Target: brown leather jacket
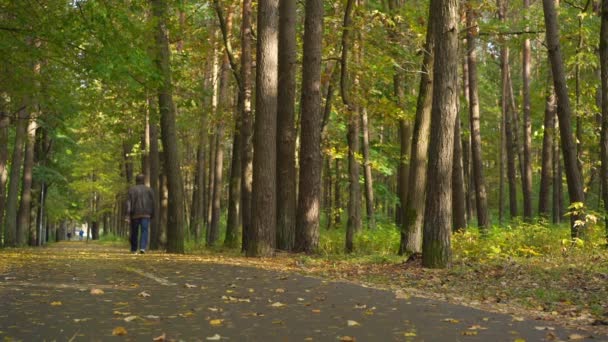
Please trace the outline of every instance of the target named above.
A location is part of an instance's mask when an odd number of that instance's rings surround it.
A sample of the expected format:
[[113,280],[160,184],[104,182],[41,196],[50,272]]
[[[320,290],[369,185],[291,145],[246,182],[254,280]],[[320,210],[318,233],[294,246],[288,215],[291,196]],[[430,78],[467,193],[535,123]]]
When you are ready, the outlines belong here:
[[151,188],[146,186],[142,184],[138,184],[129,188],[128,194],[127,207],[127,211],[131,219],[142,218],[150,218],[154,217],[154,194]]

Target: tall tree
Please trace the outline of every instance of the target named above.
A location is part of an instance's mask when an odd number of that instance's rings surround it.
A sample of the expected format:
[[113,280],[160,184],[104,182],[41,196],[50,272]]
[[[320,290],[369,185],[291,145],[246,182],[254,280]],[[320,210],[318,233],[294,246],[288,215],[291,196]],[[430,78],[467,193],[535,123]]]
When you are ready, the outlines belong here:
[[458,0],[441,1],[431,0],[430,13],[431,20],[435,21],[435,50],[433,74],[434,81],[430,136],[427,191],[423,233],[423,256],[422,263],[424,267],[441,268],[449,266],[451,259],[451,250],[450,241],[452,226],[452,174],[454,131],[458,107],[458,38]]
[[278,0],[259,0],[258,5],[258,14],[257,19],[258,27],[256,69],[256,116],[255,120],[253,172],[252,195],[252,224],[251,239],[248,243],[246,256],[268,256],[273,255],[276,242],[276,142],[278,67]]
[[156,24],[156,63],[161,79],[158,89],[158,93],[164,163],[167,179],[168,196],[167,227],[167,251],[171,253],[184,253],[183,203],[183,187],[180,169],[175,120],[175,106],[173,100],[173,91],[170,62],[170,54],[167,30],[167,4],[165,0],[150,0]]
[[[366,207],[367,227],[370,229],[375,229],[374,204],[373,182],[370,152],[370,138],[368,116],[366,107],[360,108],[361,124],[361,128],[363,137],[362,142],[362,148],[364,163],[364,179],[365,191]],[[403,133],[407,135],[407,132]]]
[[[291,250],[294,245],[296,230],[296,185],[295,146],[296,138],[295,119],[296,61],[297,57],[296,50],[296,21],[297,17],[296,8],[296,0],[279,0],[279,35],[278,72],[277,137],[277,235],[277,248],[283,250]],[[310,113],[303,112],[303,120]],[[304,47],[304,52],[308,51]]]
[[[509,48],[504,45],[501,48],[500,56],[502,88],[501,102],[502,116],[505,123],[504,127],[505,131],[506,145],[507,175],[509,190],[509,207],[511,219],[518,215],[517,202],[516,170],[515,157],[517,148],[515,143],[516,133],[514,133],[516,124],[513,113],[509,104]],[[500,9],[506,5],[501,4]],[[499,14],[499,16],[504,17],[504,14]]]
[[360,230],[361,225],[360,208],[359,166],[355,156],[359,150],[359,121],[356,112],[355,105],[350,96],[350,78],[348,66],[349,54],[351,45],[352,23],[352,13],[355,0],[347,0],[343,23],[341,66],[341,76],[340,80],[341,88],[341,96],[348,113],[348,133],[347,137],[348,143],[349,194],[347,227],[345,247],[347,252],[352,252],[354,248],[353,243],[355,233]]
[[10,120],[5,105],[5,100],[4,98],[5,94],[0,93],[0,236],[3,236],[4,219],[4,215],[6,203],[6,187],[8,179],[7,163],[8,161],[8,137]]
[[543,130],[542,158],[541,161],[541,176],[539,194],[539,215],[548,218],[550,215],[550,200],[552,179],[553,149],[554,124],[555,112],[555,96],[550,76],[549,75],[548,80],[545,108]]
[[[533,217],[532,202],[532,156],[531,152],[532,138],[531,110],[530,89],[531,61],[531,46],[530,39],[526,36],[523,43],[522,58],[522,70],[523,86],[522,90],[523,96],[523,156],[522,179],[523,201],[523,211],[524,219],[529,220]],[[530,0],[523,0],[525,17],[528,17],[528,11],[530,4]]]
[[452,200],[453,222],[453,229],[456,230],[466,229],[467,225],[466,208],[466,201],[465,184],[463,166],[463,150],[461,136],[461,123],[459,113],[457,115],[454,130],[454,142],[452,180]]
[[242,83],[243,103],[241,115],[241,124],[240,128],[241,144],[241,201],[242,223],[242,251],[246,251],[248,247],[248,243],[251,238],[252,226],[252,217],[251,208],[252,194],[253,146],[252,142],[253,122],[251,109],[252,83],[251,71],[252,67],[251,34],[252,0],[243,0],[242,5],[241,38],[241,66],[240,70]]
[[159,115],[157,103],[153,97],[148,97],[149,123],[150,145],[149,151],[150,165],[150,186],[154,193],[154,201],[155,215],[151,218],[150,235],[150,250],[160,249],[162,232],[163,228],[160,223],[161,214],[160,203],[161,196],[159,184],[160,170],[160,161],[158,139],[158,127]]
[[[224,121],[230,108],[231,97],[229,95],[230,71],[229,51],[225,47],[224,52],[219,81],[218,104],[219,104],[217,112],[220,117],[215,129],[215,161],[213,170],[214,178],[212,193],[212,207],[211,222],[208,229],[207,240],[207,245],[212,246],[216,243],[219,238],[222,193],[223,185],[223,176],[224,136],[225,125]],[[231,31],[232,25],[232,10],[229,9],[226,22],[226,27],[227,31]]]
[[23,155],[24,143],[27,137],[27,130],[29,117],[27,101],[25,100],[17,115],[16,131],[14,141],[11,166],[10,169],[9,180],[6,203],[6,211],[4,219],[4,242],[5,246],[13,247],[18,245],[17,211],[18,209],[19,183],[21,170],[23,163]]
[[435,40],[434,31],[434,21],[429,20],[427,26],[426,40],[417,102],[416,113],[412,138],[410,165],[408,184],[409,189],[404,207],[400,238],[399,254],[412,253],[418,253],[422,251],[422,231],[424,219],[425,197],[427,174],[426,175],[432,102],[434,51]]
[[[602,1],[601,14],[600,48],[601,85],[601,104],[602,116],[601,137],[600,148],[601,146],[602,197],[604,204],[604,210],[608,212],[608,0]],[[605,219],[606,230],[606,234],[608,237],[608,215]]]
[[321,134],[323,114],[321,106],[321,67],[323,28],[323,0],[306,0],[306,7],[304,35],[302,85],[301,103],[302,107],[301,126],[300,169],[305,172],[300,172],[298,202],[296,221],[296,241],[295,250],[310,253],[318,247],[319,231],[322,159],[321,150]]
[[476,34],[477,22],[475,13],[470,1],[467,6],[466,17],[467,15],[467,49],[468,53],[467,57],[468,69],[469,93],[469,104],[471,139],[472,161],[473,174],[475,186],[477,217],[477,223],[479,227],[483,229],[489,227],[489,220],[487,204],[487,195],[485,185],[485,180],[483,171],[481,142],[479,104],[478,91],[477,68]]
[[224,242],[224,245],[230,247],[236,247],[238,240],[238,232],[241,221],[241,214],[240,207],[241,197],[240,193],[241,185],[241,154],[240,147],[241,143],[240,134],[240,125],[243,102],[242,90],[237,93],[237,109],[234,114],[235,123],[234,127],[230,173],[229,186],[229,201],[228,214],[226,228],[226,234]]
[[[559,124],[561,143],[569,195],[570,203],[584,203],[584,194],[581,174],[577,164],[577,156],[576,145],[572,135],[571,116],[571,112],[565,73],[559,39],[559,32],[555,7],[554,0],[543,0],[544,17],[545,21],[547,45],[549,57],[551,64],[554,86],[557,99],[557,112]],[[578,237],[581,233],[584,226],[584,216],[582,211],[578,211],[573,215],[571,215],[571,236]]]
[[18,215],[17,229],[18,233],[18,245],[26,245],[28,242],[28,238],[30,235],[31,211],[32,201],[32,192],[35,145],[37,124],[35,115],[30,115],[27,130],[27,137],[25,143],[25,153],[23,165],[21,200]]

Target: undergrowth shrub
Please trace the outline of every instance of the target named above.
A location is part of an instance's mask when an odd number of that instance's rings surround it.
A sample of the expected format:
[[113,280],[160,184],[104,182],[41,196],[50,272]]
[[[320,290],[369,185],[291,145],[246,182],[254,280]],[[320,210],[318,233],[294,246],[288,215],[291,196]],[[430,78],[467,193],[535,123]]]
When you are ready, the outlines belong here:
[[[395,224],[388,222],[377,222],[376,229],[372,230],[365,228],[355,235],[355,239],[354,243],[355,249],[354,255],[392,255],[396,254],[399,246],[399,231]],[[345,244],[345,228],[339,229],[321,230],[319,241],[319,253],[325,255],[340,255],[344,254]]]
[[594,224],[588,224],[585,236],[581,238],[571,239],[569,225],[555,226],[549,226],[543,222],[531,224],[520,222],[513,225],[502,227],[492,226],[484,235],[477,229],[471,228],[466,231],[453,234],[452,239],[453,254],[456,260],[471,261],[497,260],[511,258],[525,258],[547,256],[564,256],[587,255],[591,253],[603,251],[604,240],[602,227]]

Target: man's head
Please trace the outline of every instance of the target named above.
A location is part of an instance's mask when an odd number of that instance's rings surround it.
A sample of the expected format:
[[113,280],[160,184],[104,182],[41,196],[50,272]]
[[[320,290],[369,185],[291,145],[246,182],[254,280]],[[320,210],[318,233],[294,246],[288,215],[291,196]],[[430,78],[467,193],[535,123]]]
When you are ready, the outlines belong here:
[[144,174],[138,174],[136,177],[136,184],[144,184],[145,178]]

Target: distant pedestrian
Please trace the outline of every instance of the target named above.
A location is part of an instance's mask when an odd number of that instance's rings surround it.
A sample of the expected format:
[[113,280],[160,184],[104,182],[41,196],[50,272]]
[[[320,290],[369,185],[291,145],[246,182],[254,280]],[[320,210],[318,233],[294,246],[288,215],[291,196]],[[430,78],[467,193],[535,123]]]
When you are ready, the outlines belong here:
[[82,242],[84,235],[84,231],[81,229],[79,232],[79,238]]
[[71,232],[68,232],[67,235],[68,240],[71,240],[71,234],[72,236]]
[[[150,219],[154,217],[154,194],[151,188],[144,184],[144,175],[139,173],[136,177],[136,184],[128,189],[127,210],[128,215],[127,220],[130,221],[130,235],[131,253],[137,253],[138,247],[141,254],[145,253],[147,246],[149,223],[150,225]],[[141,226],[141,235],[138,240],[138,233]]]

